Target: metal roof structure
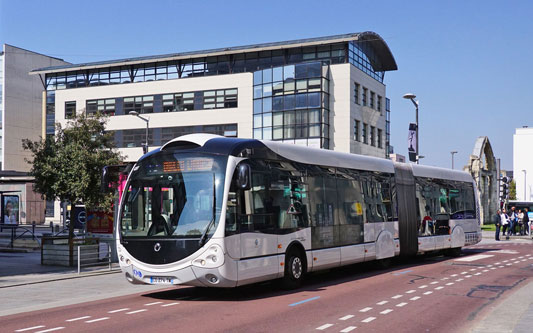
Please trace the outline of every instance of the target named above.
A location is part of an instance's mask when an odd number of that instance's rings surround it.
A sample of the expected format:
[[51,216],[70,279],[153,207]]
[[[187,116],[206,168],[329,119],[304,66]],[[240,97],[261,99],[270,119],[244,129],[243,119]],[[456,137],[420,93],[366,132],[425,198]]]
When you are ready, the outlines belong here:
[[370,43],[379,59],[380,65],[376,64],[375,71],[382,71],[397,70],[397,65],[393,56],[386,42],[376,33],[368,31],[366,32],[345,34],[313,38],[276,42],[212,49],[151,56],[138,57],[121,59],[77,64],[47,67],[33,70],[29,74],[43,74],[79,70],[85,70],[105,67],[116,66],[134,65],[148,62],[163,61],[168,61],[225,55],[253,52],[284,49],[297,47],[316,46],[327,44],[352,41],[366,42]]

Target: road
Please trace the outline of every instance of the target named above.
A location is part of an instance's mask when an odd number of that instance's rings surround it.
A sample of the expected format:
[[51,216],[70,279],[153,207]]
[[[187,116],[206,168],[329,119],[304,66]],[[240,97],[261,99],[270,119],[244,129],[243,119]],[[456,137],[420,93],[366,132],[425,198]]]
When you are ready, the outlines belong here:
[[355,265],[309,276],[303,287],[294,291],[281,291],[274,282],[228,290],[181,287],[157,290],[54,308],[0,317],[3,332],[150,332],[174,331],[291,332],[382,332],[391,331],[414,332],[467,332],[494,307],[533,279],[533,254],[531,242],[517,243],[501,242],[465,247],[462,257],[427,256],[397,263],[388,270],[378,270],[368,264]]

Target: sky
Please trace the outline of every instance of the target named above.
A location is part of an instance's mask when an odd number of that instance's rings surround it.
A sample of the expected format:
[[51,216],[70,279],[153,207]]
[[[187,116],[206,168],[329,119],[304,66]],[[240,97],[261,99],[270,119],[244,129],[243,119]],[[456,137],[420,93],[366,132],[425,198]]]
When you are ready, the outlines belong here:
[[419,101],[420,148],[421,164],[451,168],[451,151],[455,151],[455,167],[460,168],[467,164],[476,139],[481,136],[488,136],[496,158],[500,158],[502,169],[513,170],[513,136],[517,127],[532,126],[532,76],[533,44],[532,1],[493,1],[489,0],[431,1],[313,1],[231,1],[142,1],[94,0],[88,1],[38,0],[0,0],[0,43],[5,43],[77,63],[180,52],[369,31],[377,32],[387,43],[398,65],[398,70],[385,73],[387,96],[391,101],[391,142],[396,153],[407,156],[407,132],[409,123],[415,121],[415,110],[411,102],[402,98],[405,93],[414,93]]

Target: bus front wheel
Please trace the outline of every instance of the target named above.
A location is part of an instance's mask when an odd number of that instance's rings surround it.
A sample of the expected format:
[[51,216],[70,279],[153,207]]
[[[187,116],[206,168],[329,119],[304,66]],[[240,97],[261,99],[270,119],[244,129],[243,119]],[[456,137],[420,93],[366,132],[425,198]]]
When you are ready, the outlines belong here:
[[286,256],[285,265],[285,269],[284,276],[282,280],[282,287],[286,289],[293,289],[297,288],[301,285],[305,271],[304,264],[304,260],[300,251],[293,250]]

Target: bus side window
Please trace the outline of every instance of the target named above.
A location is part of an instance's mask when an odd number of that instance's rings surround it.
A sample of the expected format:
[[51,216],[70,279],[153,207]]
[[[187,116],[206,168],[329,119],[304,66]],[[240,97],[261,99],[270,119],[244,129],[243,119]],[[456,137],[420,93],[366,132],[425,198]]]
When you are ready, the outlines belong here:
[[226,211],[225,232],[226,236],[232,235],[237,233],[237,193],[230,191],[228,195],[227,206]]

